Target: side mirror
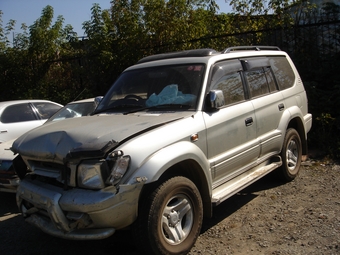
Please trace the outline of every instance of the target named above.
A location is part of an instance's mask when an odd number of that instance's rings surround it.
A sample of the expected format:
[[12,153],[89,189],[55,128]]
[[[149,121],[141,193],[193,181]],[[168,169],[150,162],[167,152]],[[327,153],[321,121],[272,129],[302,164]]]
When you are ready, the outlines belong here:
[[99,96],[95,97],[94,101],[95,107],[96,108],[101,101],[103,97],[104,96]]
[[217,110],[225,105],[225,101],[224,96],[222,90],[211,90],[208,94],[207,99],[207,103],[208,109],[215,110]]

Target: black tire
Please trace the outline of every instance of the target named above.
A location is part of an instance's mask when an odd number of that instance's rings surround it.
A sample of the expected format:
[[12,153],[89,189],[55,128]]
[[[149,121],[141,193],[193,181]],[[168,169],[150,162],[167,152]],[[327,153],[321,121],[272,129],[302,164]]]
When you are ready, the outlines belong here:
[[146,200],[142,199],[138,217],[133,227],[133,233],[135,241],[139,247],[144,247],[144,254],[164,254],[171,255],[187,254],[190,250],[196,241],[201,229],[203,217],[203,206],[201,196],[195,184],[185,177],[177,176],[166,181],[159,186],[148,196]]
[[291,128],[286,131],[286,133],[281,154],[282,160],[282,165],[280,169],[280,173],[282,178],[286,181],[290,181],[294,180],[297,175],[298,175],[300,168],[302,156],[302,145],[301,140],[299,134],[295,129]]

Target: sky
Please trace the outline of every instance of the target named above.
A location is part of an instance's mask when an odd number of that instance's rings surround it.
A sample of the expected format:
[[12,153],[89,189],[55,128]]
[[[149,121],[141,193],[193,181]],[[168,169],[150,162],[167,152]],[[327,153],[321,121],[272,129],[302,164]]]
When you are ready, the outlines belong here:
[[[71,24],[75,32],[77,32],[78,36],[83,36],[84,32],[82,29],[82,23],[91,19],[91,9],[94,3],[98,3],[102,9],[110,9],[110,0],[0,0],[0,9],[3,13],[2,20],[4,28],[10,19],[16,20],[15,33],[23,32],[20,28],[22,23],[24,23],[28,26],[32,25],[41,15],[43,8],[49,5],[53,7],[54,11],[54,20],[60,15],[62,15],[64,19],[64,26],[67,24]],[[231,9],[226,0],[216,0],[216,2],[220,8],[219,12],[229,13]]]

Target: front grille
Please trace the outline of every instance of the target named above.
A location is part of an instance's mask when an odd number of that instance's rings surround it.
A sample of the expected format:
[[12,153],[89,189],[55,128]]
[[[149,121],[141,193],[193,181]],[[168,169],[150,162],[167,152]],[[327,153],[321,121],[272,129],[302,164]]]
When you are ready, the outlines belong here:
[[39,179],[41,181],[57,186],[68,186],[70,182],[70,169],[63,165],[52,162],[34,161],[30,160],[29,162],[28,160],[29,166],[29,168],[33,171],[35,178]]

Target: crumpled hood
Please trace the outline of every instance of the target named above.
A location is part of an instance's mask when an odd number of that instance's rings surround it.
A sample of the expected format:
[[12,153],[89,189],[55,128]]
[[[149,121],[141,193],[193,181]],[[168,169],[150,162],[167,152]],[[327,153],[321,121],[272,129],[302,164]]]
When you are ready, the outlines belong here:
[[191,113],[185,112],[180,113],[152,114],[108,115],[98,115],[64,120],[46,124],[30,131],[15,140],[12,146],[12,150],[24,157],[36,160],[46,160],[61,164],[83,158],[93,158],[104,157],[106,153],[126,141],[130,138],[147,131],[189,115]]

